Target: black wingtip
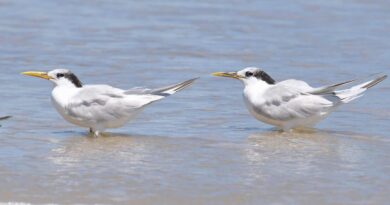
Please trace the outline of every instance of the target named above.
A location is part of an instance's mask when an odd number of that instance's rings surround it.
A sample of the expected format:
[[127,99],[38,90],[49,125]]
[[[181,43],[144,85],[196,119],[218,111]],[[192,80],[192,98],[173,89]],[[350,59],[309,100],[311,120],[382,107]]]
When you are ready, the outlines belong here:
[[11,116],[3,116],[5,117],[0,117],[0,120],[5,120],[11,118]]
[[195,77],[197,78],[193,78],[189,80],[183,82],[178,85],[174,90],[176,92],[181,90],[193,84],[193,82],[200,78],[201,77]]
[[385,75],[379,77],[363,87],[364,88],[366,88],[367,89],[372,87],[376,85],[381,82],[387,78],[387,77],[386,73]]
[[[177,92],[191,85],[192,85],[195,80],[199,79],[199,77],[195,78],[193,78],[183,82],[173,85],[157,89],[152,90],[150,93],[156,95],[164,96],[164,97],[172,95],[172,94]],[[170,93],[170,91],[173,91],[173,93]]]

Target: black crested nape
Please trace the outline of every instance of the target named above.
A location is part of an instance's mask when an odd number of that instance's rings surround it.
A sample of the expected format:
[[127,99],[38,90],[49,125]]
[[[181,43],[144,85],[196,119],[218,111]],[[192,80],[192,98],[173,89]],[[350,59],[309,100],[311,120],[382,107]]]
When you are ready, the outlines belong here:
[[261,71],[255,74],[255,76],[256,78],[261,79],[269,84],[275,84],[276,81],[265,72],[263,71]]
[[77,76],[70,72],[71,73],[67,73],[63,76],[66,78],[70,80],[76,87],[80,88],[82,87],[82,83],[81,82],[77,77]]

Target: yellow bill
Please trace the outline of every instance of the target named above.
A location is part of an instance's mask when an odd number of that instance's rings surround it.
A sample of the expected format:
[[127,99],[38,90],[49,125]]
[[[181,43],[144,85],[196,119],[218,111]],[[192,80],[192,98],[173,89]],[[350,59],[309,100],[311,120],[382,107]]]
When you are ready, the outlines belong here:
[[52,78],[48,76],[47,72],[31,71],[25,71],[27,72],[22,72],[21,74],[35,77],[42,78],[48,80],[49,80]]
[[211,74],[214,76],[223,77],[227,77],[236,79],[240,79],[241,77],[239,75],[238,76],[236,72],[216,72]]

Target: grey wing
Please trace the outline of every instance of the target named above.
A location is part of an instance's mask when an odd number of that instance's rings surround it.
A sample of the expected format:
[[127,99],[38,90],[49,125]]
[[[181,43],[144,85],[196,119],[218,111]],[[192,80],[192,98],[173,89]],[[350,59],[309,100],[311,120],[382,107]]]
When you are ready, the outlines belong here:
[[142,103],[139,98],[134,100],[123,94],[123,90],[115,88],[108,86],[100,85],[102,86],[92,86],[86,87],[76,95],[72,98],[72,102],[67,105],[66,109],[69,115],[80,120],[84,120],[96,122],[102,121],[113,120],[124,117],[133,110],[141,107]]
[[318,88],[314,88],[309,92],[312,94],[320,94],[318,95],[327,94],[331,94],[337,89],[344,85],[354,82],[356,80],[351,80],[347,81],[331,85],[319,87]]
[[317,95],[321,97],[325,98],[335,104],[336,104],[340,103],[342,99],[336,95],[335,91],[341,87],[347,84],[349,84],[357,80],[351,80],[339,83],[315,88],[308,85],[306,82],[298,80],[285,80],[287,81],[283,81],[279,84],[282,85],[287,86],[291,88],[298,89],[302,92],[306,93],[307,94]]
[[[354,83],[353,84],[356,86],[355,89],[360,88],[367,88],[371,87],[384,80],[387,76],[382,74],[383,73],[375,73],[365,77],[351,80],[331,85],[323,86],[317,88],[313,88],[310,92],[312,94],[317,94],[321,95],[326,94],[333,94],[335,95],[339,89],[340,89],[345,85]],[[366,82],[367,79],[371,79],[370,80]],[[359,82],[362,84],[357,85]],[[371,78],[375,78],[372,81]]]
[[278,85],[278,84],[266,91],[263,96],[264,96],[263,103],[260,105],[256,106],[262,114],[268,117],[276,120],[280,120],[284,121],[299,118],[304,118],[316,115],[320,115],[324,114],[334,105],[333,102],[321,96],[313,95],[306,92],[308,87],[304,86],[305,89],[302,89],[302,85],[295,87],[291,86],[287,86],[284,84]]
[[149,94],[151,93],[151,89],[147,88],[139,87],[135,87],[130,89],[129,89],[124,92],[124,94],[131,95],[138,95]]
[[316,88],[312,87],[305,82],[303,81],[292,79],[288,80],[286,80],[279,83],[277,84],[295,88],[312,94],[327,94],[331,93],[342,86],[353,82],[357,80],[351,80],[343,82],[325,86],[318,87]]
[[309,91],[313,89],[313,87],[312,87],[304,81],[294,79],[290,79],[288,80],[282,81],[276,84],[278,85],[278,86],[287,88],[291,88],[291,90],[289,91],[286,90],[286,92],[290,92],[294,91],[305,92]]
[[[388,77],[386,76],[388,75],[378,74],[374,74],[369,76],[370,77],[376,76],[375,77],[375,78],[367,81],[361,82],[358,85],[357,82],[362,81],[364,79],[345,81],[347,82],[340,83],[333,85],[329,86],[325,86],[318,88],[316,88],[309,93],[316,95],[320,95],[336,103],[347,103],[357,98],[361,97],[366,90],[372,87],[381,82]],[[355,85],[349,88],[343,89],[340,87],[346,84],[352,83],[353,81]]]

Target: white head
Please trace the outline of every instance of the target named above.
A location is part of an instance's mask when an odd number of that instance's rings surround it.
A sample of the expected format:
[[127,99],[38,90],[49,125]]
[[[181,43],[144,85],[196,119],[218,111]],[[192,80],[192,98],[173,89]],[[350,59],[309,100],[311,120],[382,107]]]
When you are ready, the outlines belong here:
[[47,72],[43,72],[31,71],[23,72],[22,74],[30,76],[37,77],[52,81],[55,85],[56,86],[66,86],[79,88],[82,87],[82,84],[76,75],[75,75],[70,71],[66,69],[57,69]]
[[233,78],[242,81],[245,85],[249,85],[255,83],[263,83],[268,85],[272,85],[275,84],[275,80],[271,78],[268,74],[259,68],[255,67],[248,67],[244,69],[237,72],[218,72],[211,74],[215,76],[216,76]]

